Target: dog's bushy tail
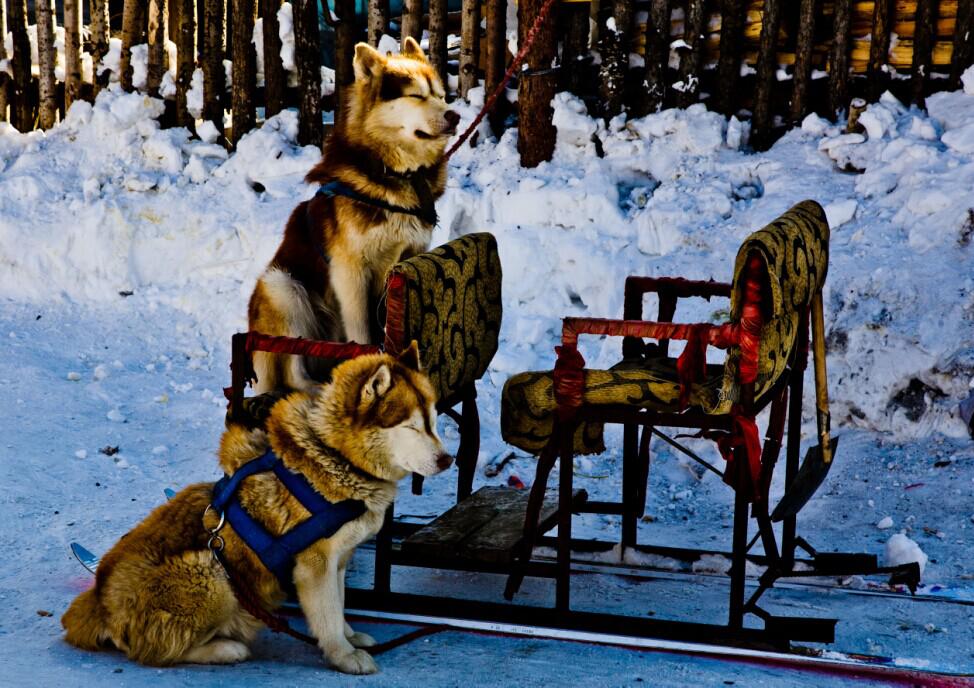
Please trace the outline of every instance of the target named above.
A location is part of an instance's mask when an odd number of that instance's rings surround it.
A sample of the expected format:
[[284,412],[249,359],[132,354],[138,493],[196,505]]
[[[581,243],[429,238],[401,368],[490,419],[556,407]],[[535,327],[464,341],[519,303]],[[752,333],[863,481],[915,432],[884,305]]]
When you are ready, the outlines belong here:
[[96,650],[103,649],[108,636],[108,616],[96,593],[94,587],[80,594],[72,603],[61,619],[62,625],[66,632],[65,638],[70,643],[80,648],[88,650]]

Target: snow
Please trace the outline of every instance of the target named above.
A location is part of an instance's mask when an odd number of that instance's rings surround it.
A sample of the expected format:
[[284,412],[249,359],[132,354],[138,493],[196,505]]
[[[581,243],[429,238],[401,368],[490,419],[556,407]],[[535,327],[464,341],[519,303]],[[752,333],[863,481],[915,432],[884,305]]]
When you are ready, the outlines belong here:
[[885,562],[887,566],[895,566],[915,562],[919,564],[920,570],[922,576],[929,559],[917,543],[902,533],[892,535],[886,545],[885,554]]
[[[605,123],[588,117],[578,99],[559,93],[553,104],[558,135],[554,159],[528,171],[519,167],[514,130],[494,140],[483,126],[476,149],[464,145],[452,159],[434,244],[473,230],[497,235],[505,276],[501,347],[478,390],[484,460],[507,451],[496,423],[501,385],[515,371],[551,368],[562,315],[621,316],[625,275],[640,274],[728,280],[741,239],[807,196],[822,202],[832,227],[831,262],[825,296],[833,430],[844,437],[834,470],[802,515],[804,532],[820,549],[883,552],[889,561],[921,560],[929,582],[964,587],[974,540],[969,499],[974,453],[955,408],[974,382],[971,318],[974,302],[971,195],[974,184],[974,153],[962,143],[974,120],[974,93],[931,95],[929,115],[885,97],[864,111],[866,134],[843,134],[843,128],[812,115],[763,154],[747,151],[748,124],[695,107]],[[215,478],[213,455],[222,425],[230,334],[246,327],[246,303],[257,275],[276,249],[285,220],[295,205],[315,192],[301,180],[320,152],[296,146],[297,115],[284,111],[244,137],[232,156],[216,143],[220,132],[211,122],[199,125],[199,141],[182,129],[159,129],[162,101],[110,87],[93,104],[75,103],[62,124],[47,132],[0,131],[0,332],[8,332],[0,375],[10,401],[0,409],[0,427],[19,465],[0,501],[0,518],[11,524],[20,549],[0,544],[0,557],[17,565],[0,573],[0,594],[28,600],[12,612],[18,625],[40,608],[62,610],[79,584],[65,544],[80,537],[102,552],[162,497],[161,488]],[[639,527],[641,540],[725,549],[732,505],[727,487],[660,443],[654,443],[647,518]],[[897,612],[917,628],[905,632],[881,609],[859,627],[840,624],[841,650],[870,652],[879,636],[901,657],[923,657],[950,664],[949,641],[922,629],[927,622],[960,633],[968,619],[914,605]],[[119,657],[83,658],[61,644],[55,622],[39,635],[4,626],[14,650],[48,653],[73,671],[111,671]],[[611,429],[607,454],[579,460],[579,484],[595,499],[618,499],[619,431]],[[283,642],[265,639],[261,659],[242,671],[253,677],[283,657],[294,684],[325,671],[316,658]],[[401,496],[400,513],[436,515],[451,502],[451,475],[428,481],[426,497]],[[490,478],[478,474],[478,485],[532,480],[534,460],[517,455]],[[684,323],[725,319],[726,302],[682,302],[676,318]],[[619,341],[583,337],[582,352],[592,368],[617,361]],[[580,536],[615,538],[616,523],[608,516],[579,518]],[[484,101],[480,87],[457,106],[463,130]],[[430,642],[441,654],[440,679],[462,662],[448,643]],[[697,573],[720,575],[729,563],[718,556],[695,564]],[[555,667],[575,650],[542,645],[539,654]],[[394,677],[403,658],[418,646],[383,661]],[[631,552],[613,552],[614,562],[647,563]],[[156,675],[124,664],[127,681]],[[489,646],[515,652],[516,642],[491,639]],[[48,530],[36,526],[56,509],[62,513]],[[455,447],[456,431],[444,420],[440,431]],[[690,439],[693,449],[712,455],[710,442]],[[111,460],[96,451],[108,444],[122,448]],[[794,603],[805,608],[826,603],[807,595]],[[289,4],[280,12],[282,35],[290,25]],[[807,416],[802,430],[812,443],[814,419]],[[49,485],[52,465],[62,480]]]

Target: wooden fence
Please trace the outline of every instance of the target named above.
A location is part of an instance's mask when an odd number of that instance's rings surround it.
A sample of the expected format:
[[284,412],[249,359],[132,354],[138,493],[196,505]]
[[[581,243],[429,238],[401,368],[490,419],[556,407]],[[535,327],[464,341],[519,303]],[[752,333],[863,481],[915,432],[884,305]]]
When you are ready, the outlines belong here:
[[[921,104],[932,90],[958,87],[961,73],[974,61],[974,0],[562,0],[539,34],[516,81],[519,96],[515,111],[507,103],[490,117],[495,131],[516,114],[522,162],[529,167],[550,158],[554,144],[550,102],[556,90],[569,90],[584,99],[593,115],[611,117],[623,111],[640,116],[670,106],[686,107],[702,100],[713,110],[752,118],[752,141],[759,149],[812,110],[834,119],[848,109],[853,96],[874,99],[889,88],[905,101]],[[459,98],[482,83],[488,92],[499,83],[510,58],[506,0],[455,0],[452,13],[448,0],[405,0],[401,16],[391,16],[389,0],[368,0],[368,16],[355,17],[355,0],[334,0],[322,17],[316,0],[291,0],[295,87],[288,87],[278,21],[282,0],[125,0],[122,12],[111,16],[109,0],[37,0],[29,18],[27,0],[0,0],[0,36],[12,35],[12,52],[0,43],[0,120],[8,119],[20,130],[51,127],[76,98],[91,100],[108,83],[109,73],[100,69],[117,38],[121,49],[115,78],[125,90],[133,90],[133,47],[146,43],[147,63],[144,91],[168,98],[164,124],[194,127],[199,118],[222,124],[225,109],[233,114],[225,135],[230,146],[257,124],[259,111],[266,118],[289,106],[299,109],[299,141],[320,146],[323,136],[322,112],[340,102],[342,90],[352,81],[353,44],[364,39],[376,46],[383,34],[420,38],[427,29],[429,59],[442,76],[455,78]],[[335,93],[322,97],[320,17],[334,35]],[[543,0],[520,0],[517,8],[519,44],[542,6]],[[261,18],[264,86],[257,85],[257,50],[252,40],[256,19]],[[203,107],[194,114],[188,98],[197,68],[202,72]],[[35,22],[39,64],[31,64],[29,20]],[[55,49],[57,10],[63,18],[63,58]],[[233,61],[231,83],[226,83],[224,59]],[[169,40],[174,43],[177,64],[170,66]],[[164,89],[171,67],[175,89]]]

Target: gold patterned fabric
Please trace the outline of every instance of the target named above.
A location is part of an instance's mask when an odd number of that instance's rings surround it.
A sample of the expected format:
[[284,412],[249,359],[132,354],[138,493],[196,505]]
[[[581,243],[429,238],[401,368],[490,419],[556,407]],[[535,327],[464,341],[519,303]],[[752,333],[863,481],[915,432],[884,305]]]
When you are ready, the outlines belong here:
[[[736,258],[730,315],[732,323],[740,320],[746,262],[753,251],[759,253],[767,265],[769,291],[759,354],[756,399],[768,392],[787,367],[800,322],[814,294],[824,285],[828,263],[829,227],[821,206],[813,201],[805,201],[795,206],[764,228],[750,235],[741,246]],[[609,370],[585,370],[584,405],[622,404],[668,412],[678,410],[680,388],[674,358],[649,358],[621,362]],[[547,444],[553,430],[556,405],[553,392],[553,372],[522,372],[507,381],[502,394],[501,429],[505,442],[536,455]],[[726,414],[739,396],[738,368],[739,350],[730,348],[724,366],[708,365],[706,378],[691,387],[690,405],[711,414]],[[601,453],[604,449],[601,423],[583,423],[576,433],[574,442],[576,454]]]
[[502,314],[501,293],[502,272],[495,238],[490,233],[476,233],[466,235],[395,265],[393,272],[405,276],[403,324],[403,342],[418,341],[422,362],[441,400],[450,399],[466,385],[473,383],[485,373],[497,349]]

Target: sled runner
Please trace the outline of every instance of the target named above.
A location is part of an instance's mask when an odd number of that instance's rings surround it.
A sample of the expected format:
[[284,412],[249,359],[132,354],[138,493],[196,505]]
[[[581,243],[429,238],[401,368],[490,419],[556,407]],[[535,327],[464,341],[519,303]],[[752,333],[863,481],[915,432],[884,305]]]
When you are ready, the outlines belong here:
[[[738,253],[731,283],[696,282],[678,278],[627,278],[624,319],[566,318],[554,370],[516,374],[505,384],[500,427],[506,442],[538,456],[536,475],[530,491],[486,486],[471,495],[479,445],[479,423],[475,387],[496,352],[501,315],[501,273],[495,240],[488,234],[470,234],[396,265],[387,285],[384,350],[394,354],[413,338],[419,342],[424,364],[440,394],[439,411],[455,419],[459,428],[457,505],[426,525],[394,522],[391,510],[376,543],[374,588],[348,591],[348,607],[600,632],[615,632],[623,622],[628,635],[705,642],[787,647],[791,641],[832,642],[836,619],[774,616],[758,606],[763,594],[782,578],[884,573],[914,591],[919,581],[918,564],[882,568],[872,554],[819,553],[797,533],[798,514],[824,480],[837,447],[829,429],[822,293],[828,266],[829,228],[822,208],[806,200],[745,240]],[[692,561],[705,552],[638,543],[637,524],[645,509],[651,438],[662,439],[719,475],[735,495],[727,624],[719,625],[574,611],[570,596],[573,552],[607,550],[619,543],[584,541],[572,538],[572,515],[580,512],[620,516],[622,547]],[[468,570],[506,575],[505,597],[512,600],[525,576],[555,579],[554,608],[410,595],[390,589],[392,566]],[[376,351],[377,347],[267,337],[254,332],[234,335],[230,422],[260,423],[261,409],[274,401],[243,396],[251,375],[250,354],[258,350],[339,359]],[[623,463],[620,501],[595,501],[573,486],[573,456],[604,451],[601,432],[606,422],[623,425]],[[809,348],[813,354],[816,391],[817,444],[799,464],[803,380]],[[608,370],[587,369],[576,344],[580,335],[622,336],[622,361]],[[673,322],[678,300],[686,298],[730,298],[730,318],[722,324]],[[715,441],[724,465],[703,459],[660,428],[678,428]],[[784,497],[770,495],[771,481],[787,429]],[[755,591],[745,600],[745,565],[749,560],[765,567]],[[642,301],[647,292],[659,295],[658,320],[642,320]],[[755,416],[768,407],[771,417],[765,440],[760,439]],[[728,351],[723,365],[707,364],[708,345]],[[554,546],[555,562],[533,556],[536,545]],[[669,356],[669,340],[687,341],[682,355]],[[547,491],[548,477],[560,458],[556,491]],[[764,624],[762,629],[744,622],[749,614]],[[757,532],[748,541],[748,527],[753,517]],[[781,520],[780,538],[772,526]],[[556,537],[544,535],[557,526]]]

